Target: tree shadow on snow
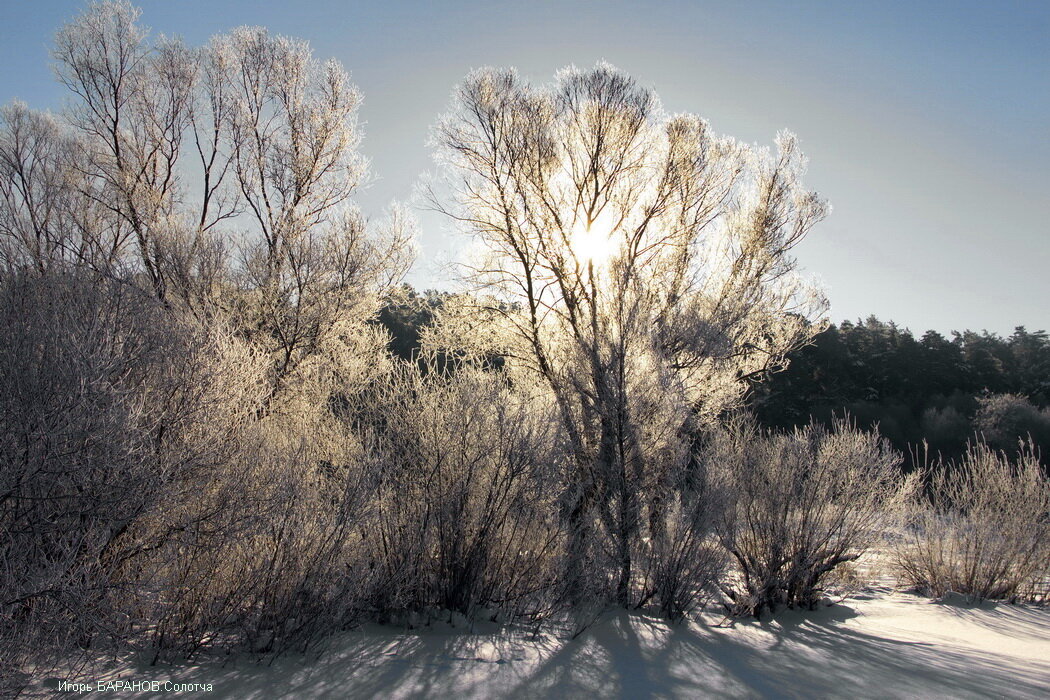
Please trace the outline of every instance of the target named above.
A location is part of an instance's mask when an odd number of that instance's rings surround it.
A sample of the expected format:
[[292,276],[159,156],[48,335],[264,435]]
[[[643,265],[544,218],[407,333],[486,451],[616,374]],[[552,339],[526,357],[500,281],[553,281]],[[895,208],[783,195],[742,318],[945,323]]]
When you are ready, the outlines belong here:
[[862,632],[847,624],[858,612],[845,604],[810,612],[784,611],[772,620],[739,622],[728,628],[699,623],[668,624],[660,619],[622,612],[608,614],[575,640],[515,633],[470,634],[454,630],[411,631],[371,626],[335,637],[320,657],[286,654],[268,665],[241,660],[226,664],[205,660],[195,666],[137,667],[125,679],[212,683],[215,690],[200,697],[273,698],[277,697],[400,698],[434,697],[473,698],[576,698],[753,697],[772,698],[853,697],[1047,697],[1050,667],[1011,668],[1012,659],[990,650],[980,651],[942,641],[936,644],[889,639]]

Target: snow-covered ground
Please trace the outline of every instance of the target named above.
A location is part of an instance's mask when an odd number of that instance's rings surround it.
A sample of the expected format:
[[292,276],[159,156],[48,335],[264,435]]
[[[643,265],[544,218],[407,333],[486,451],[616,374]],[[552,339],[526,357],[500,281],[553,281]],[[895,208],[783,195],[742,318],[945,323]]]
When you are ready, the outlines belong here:
[[574,697],[586,698],[713,697],[1050,697],[1050,609],[1005,605],[944,603],[881,588],[813,612],[785,611],[766,621],[738,621],[727,627],[715,613],[697,622],[673,625],[638,614],[608,613],[573,641],[546,634],[534,639],[524,634],[494,631],[471,633],[441,624],[417,630],[368,626],[334,638],[320,656],[284,655],[266,664],[247,659],[205,660],[190,665],[153,667],[124,664],[90,680],[93,690],[98,680],[158,681],[160,693],[113,693],[120,697],[166,696],[164,682],[211,684],[212,690],[198,695],[211,698],[337,697],[342,698],[497,698]]

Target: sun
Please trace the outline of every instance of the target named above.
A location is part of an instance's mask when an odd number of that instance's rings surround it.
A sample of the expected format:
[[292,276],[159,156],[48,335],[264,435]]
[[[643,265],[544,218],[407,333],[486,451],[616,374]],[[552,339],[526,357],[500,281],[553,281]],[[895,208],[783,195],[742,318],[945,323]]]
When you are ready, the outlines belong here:
[[588,225],[586,216],[578,216],[570,237],[570,246],[575,257],[582,263],[588,263],[596,268],[605,267],[616,252],[616,244],[613,238],[613,223],[611,215],[604,210]]

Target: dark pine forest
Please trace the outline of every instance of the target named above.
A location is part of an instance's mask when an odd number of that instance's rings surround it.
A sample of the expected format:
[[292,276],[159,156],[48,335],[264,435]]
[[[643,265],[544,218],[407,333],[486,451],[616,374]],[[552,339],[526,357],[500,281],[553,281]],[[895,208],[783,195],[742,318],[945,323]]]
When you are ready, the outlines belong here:
[[[1020,440],[1033,440],[1046,466],[1050,452],[1050,337],[1045,330],[1031,331],[1020,325],[1007,338],[987,331],[956,331],[947,336],[930,329],[918,336],[908,329],[870,315],[867,319],[833,324],[815,337],[812,343],[790,354],[788,366],[753,385],[748,404],[762,426],[785,430],[812,422],[829,424],[837,417],[850,416],[861,428],[876,429],[905,455],[906,466],[923,459],[956,459],[965,452],[967,444],[980,434],[991,447],[1009,452],[1016,451]],[[420,331],[431,322],[449,294],[430,290],[421,293],[406,285],[388,299],[377,319],[391,334],[390,350],[396,355],[409,360],[419,349]]]

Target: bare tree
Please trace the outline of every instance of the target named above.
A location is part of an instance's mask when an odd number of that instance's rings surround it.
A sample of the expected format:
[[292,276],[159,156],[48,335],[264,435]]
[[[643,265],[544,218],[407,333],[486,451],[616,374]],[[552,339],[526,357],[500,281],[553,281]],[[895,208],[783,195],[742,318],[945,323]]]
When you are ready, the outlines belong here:
[[361,99],[345,71],[334,61],[321,63],[313,59],[307,43],[272,36],[260,28],[241,28],[225,36],[216,37],[206,51],[213,119],[229,118],[222,127],[228,136],[232,175],[249,219],[258,234],[244,249],[245,282],[251,291],[250,312],[258,331],[274,349],[277,376],[287,373],[322,340],[327,327],[344,315],[358,316],[376,301],[365,292],[395,282],[406,269],[406,216],[397,211],[386,234],[375,241],[366,236],[364,220],[348,200],[365,174],[365,162],[357,153],[356,111]]
[[8,269],[33,269],[39,274],[45,274],[58,266],[78,266],[99,271],[112,271],[118,266],[127,233],[121,222],[112,220],[106,209],[82,194],[86,153],[55,116],[30,110],[24,103],[15,102],[0,109],[0,260]]
[[[388,226],[374,235],[349,200],[365,174],[365,162],[357,152],[356,112],[361,98],[338,62],[316,60],[306,42],[272,36],[260,28],[239,28],[197,51],[165,37],[153,40],[137,22],[139,11],[123,0],[92,5],[56,35],[56,74],[75,96],[66,116],[86,157],[79,162],[78,193],[106,211],[123,234],[116,247],[130,243],[135,264],[158,299],[169,304],[176,301],[198,312],[216,304],[238,316],[241,328],[273,353],[275,386],[318,346],[337,319],[374,311],[374,292],[396,281],[407,269],[411,223],[402,210],[395,211]],[[227,258],[236,250],[240,264],[233,268]],[[254,236],[233,235],[247,225]]]
[[799,183],[804,163],[793,136],[780,134],[775,155],[714,136],[705,121],[690,115],[664,117],[653,93],[606,64],[587,70],[565,69],[550,87],[533,88],[509,70],[484,69],[470,75],[455,93],[453,112],[435,128],[439,156],[451,183],[455,205],[434,202],[477,238],[481,254],[468,273],[496,302],[488,309],[505,331],[494,344],[521,371],[540,375],[555,398],[572,463],[565,478],[565,510],[574,538],[569,550],[570,581],[579,582],[582,564],[603,538],[616,568],[615,599],[627,605],[633,589],[632,547],[644,529],[660,538],[664,492],[676,460],[663,459],[694,423],[709,420],[738,402],[744,390],[742,380],[777,367],[784,354],[818,330],[806,320],[821,310],[823,301],[794,276],[789,251],[826,212],[826,204]]
[[53,53],[58,79],[76,96],[67,116],[81,137],[88,156],[84,165],[81,193],[105,208],[126,227],[138,254],[137,259],[158,299],[165,300],[168,282],[164,272],[168,229],[176,225],[176,206],[179,184],[178,163],[191,106],[194,71],[188,52],[179,42],[161,41],[155,48],[146,42],[147,32],[136,23],[139,12],[125,1],[91,5],[78,19],[57,32]]

